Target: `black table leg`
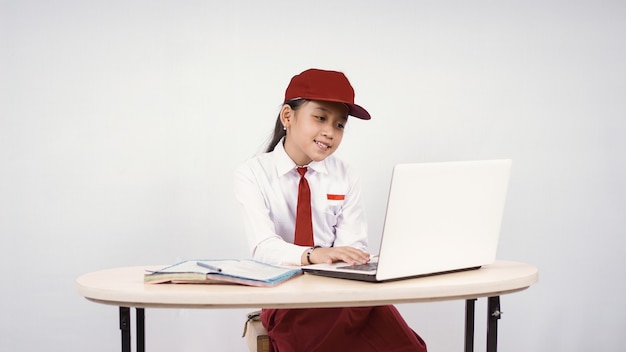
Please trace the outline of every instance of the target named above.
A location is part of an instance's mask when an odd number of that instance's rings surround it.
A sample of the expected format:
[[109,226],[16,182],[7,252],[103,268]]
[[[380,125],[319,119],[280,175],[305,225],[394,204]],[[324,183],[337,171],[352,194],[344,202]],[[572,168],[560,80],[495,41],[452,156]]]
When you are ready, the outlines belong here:
[[130,308],[126,307],[119,307],[119,318],[122,341],[122,352],[131,352],[131,331],[130,324],[131,326]]
[[137,348],[137,352],[145,352],[145,312],[144,308],[136,308],[136,322],[137,342],[136,340]]
[[474,342],[474,333],[475,311],[475,303],[476,299],[467,299],[466,302],[465,328],[465,352],[473,352]]
[[[122,352],[131,352],[131,316],[129,307],[119,307],[119,312],[120,326],[122,341]],[[137,339],[136,344],[137,348],[137,352],[145,352],[145,312],[144,308],[136,308],[136,327]]]
[[498,321],[501,317],[502,313],[500,309],[500,296],[488,297],[488,318],[487,341],[487,352],[497,352],[497,337]]

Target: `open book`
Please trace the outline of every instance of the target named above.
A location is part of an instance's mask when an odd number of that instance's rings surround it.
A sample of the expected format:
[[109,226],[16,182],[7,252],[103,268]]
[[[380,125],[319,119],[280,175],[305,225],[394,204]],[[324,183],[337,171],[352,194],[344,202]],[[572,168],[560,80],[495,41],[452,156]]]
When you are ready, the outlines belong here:
[[189,260],[180,262],[155,271],[146,271],[143,282],[152,284],[161,283],[226,283],[265,287],[269,287],[277,285],[303,272],[298,268],[290,268],[271,265],[248,259],[242,260]]

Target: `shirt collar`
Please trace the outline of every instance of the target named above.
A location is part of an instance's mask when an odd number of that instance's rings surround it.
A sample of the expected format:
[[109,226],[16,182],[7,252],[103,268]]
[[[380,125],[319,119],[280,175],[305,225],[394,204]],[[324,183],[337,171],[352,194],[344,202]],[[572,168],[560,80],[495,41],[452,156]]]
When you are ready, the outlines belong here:
[[[295,163],[288,155],[284,149],[283,143],[284,141],[284,136],[278,143],[275,148],[273,152],[275,161],[278,174],[282,176],[286,174],[297,167]],[[306,166],[314,171],[326,174],[328,174],[325,160],[324,160],[317,162],[318,161],[313,161]]]

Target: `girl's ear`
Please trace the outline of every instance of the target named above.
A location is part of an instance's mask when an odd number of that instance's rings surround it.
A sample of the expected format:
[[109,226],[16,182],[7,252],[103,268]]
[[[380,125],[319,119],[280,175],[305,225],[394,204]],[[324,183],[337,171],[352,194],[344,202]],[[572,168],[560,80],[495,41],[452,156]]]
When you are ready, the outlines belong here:
[[280,119],[284,129],[289,129],[294,115],[294,111],[288,104],[284,104],[280,112]]

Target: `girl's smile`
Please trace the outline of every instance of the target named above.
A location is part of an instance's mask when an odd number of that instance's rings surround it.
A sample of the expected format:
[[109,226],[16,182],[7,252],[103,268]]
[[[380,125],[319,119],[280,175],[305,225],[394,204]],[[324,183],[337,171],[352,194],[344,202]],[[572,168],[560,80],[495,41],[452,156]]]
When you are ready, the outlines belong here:
[[323,143],[319,141],[315,140],[315,144],[316,142],[317,144],[320,148],[320,149],[327,150],[325,149],[330,149],[331,147],[332,146]]

